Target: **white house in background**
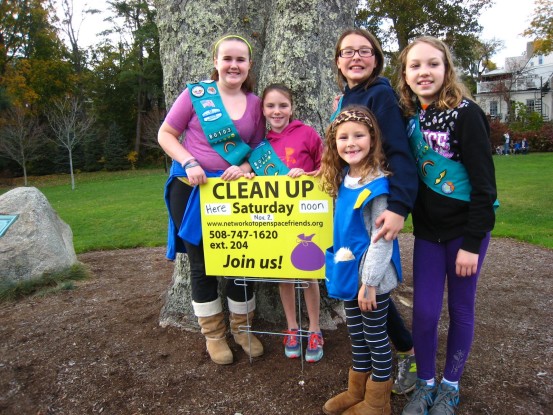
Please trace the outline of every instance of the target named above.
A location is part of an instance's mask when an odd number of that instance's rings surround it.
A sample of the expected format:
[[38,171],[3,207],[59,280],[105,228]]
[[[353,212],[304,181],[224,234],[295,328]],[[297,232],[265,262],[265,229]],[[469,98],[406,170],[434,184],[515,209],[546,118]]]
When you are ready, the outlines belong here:
[[526,54],[518,57],[507,58],[505,62],[505,68],[495,70],[484,73],[477,85],[477,91],[475,99],[482,109],[493,118],[497,118],[501,121],[508,121],[510,103],[519,102],[527,106],[528,111],[538,112],[545,121],[553,120],[553,94],[552,90],[553,76],[553,53],[548,55],[533,55],[532,42],[528,42]]

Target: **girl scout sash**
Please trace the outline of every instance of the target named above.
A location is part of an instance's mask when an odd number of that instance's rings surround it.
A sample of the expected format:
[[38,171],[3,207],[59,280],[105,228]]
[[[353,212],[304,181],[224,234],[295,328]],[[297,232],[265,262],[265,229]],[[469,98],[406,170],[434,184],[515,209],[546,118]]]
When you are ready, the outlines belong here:
[[410,118],[407,128],[407,132],[412,153],[416,159],[418,174],[421,179],[429,188],[438,193],[445,196],[468,202],[470,201],[471,184],[466,170],[463,164],[449,159],[441,155],[432,149],[424,139],[422,132],[420,128],[419,113]]
[[248,161],[256,175],[262,176],[281,175],[285,175],[289,172],[289,168],[282,162],[266,138],[251,152]]
[[224,106],[215,82],[210,80],[196,83],[187,83],[187,87],[190,91],[190,95],[193,106],[207,140],[213,149],[231,165],[240,165],[252,149],[242,141],[233,123]]

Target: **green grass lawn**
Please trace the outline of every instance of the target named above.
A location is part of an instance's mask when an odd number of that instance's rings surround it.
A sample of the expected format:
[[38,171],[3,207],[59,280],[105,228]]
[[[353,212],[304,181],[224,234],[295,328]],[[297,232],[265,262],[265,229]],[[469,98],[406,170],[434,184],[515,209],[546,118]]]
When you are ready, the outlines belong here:
[[[115,172],[81,173],[76,176],[76,188],[72,192],[69,175],[50,176],[46,178],[29,178],[29,185],[39,188],[59,215],[72,228],[74,246],[77,253],[96,250],[129,248],[141,246],[162,246],[166,243],[167,221],[167,212],[163,198],[164,186],[167,175],[162,169]],[[0,192],[10,190],[1,188]]]
[[510,237],[553,249],[553,153],[530,153],[529,155],[505,156],[494,156],[498,194],[501,205],[496,214],[496,225],[492,235],[496,237]]
[[[115,172],[81,173],[76,176],[76,189],[72,192],[68,175],[51,176],[39,178],[29,177],[29,185],[37,187],[43,192],[59,215],[72,228],[75,250],[80,253],[92,250],[129,248],[143,246],[162,246],[166,243],[167,214],[163,198],[163,190],[167,175],[162,169]],[[553,249],[553,187],[551,182],[553,178],[553,153],[532,153],[525,156],[494,156],[499,197],[501,205],[497,212],[496,226],[493,232],[493,237],[508,237]],[[409,219],[405,231],[410,232],[412,228]],[[11,188],[0,188],[1,194]]]

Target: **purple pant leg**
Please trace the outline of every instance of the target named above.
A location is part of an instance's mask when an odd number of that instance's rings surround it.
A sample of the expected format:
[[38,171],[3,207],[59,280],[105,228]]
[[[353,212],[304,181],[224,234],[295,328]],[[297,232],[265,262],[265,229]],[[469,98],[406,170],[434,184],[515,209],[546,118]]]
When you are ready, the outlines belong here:
[[457,277],[455,273],[455,262],[458,250],[462,242],[462,237],[443,243],[434,243],[416,238],[415,242],[413,266],[414,277],[413,337],[417,363],[417,374],[419,378],[427,380],[436,377],[436,358],[438,338],[438,324],[441,313],[446,276],[448,281],[448,308],[450,319],[444,375],[448,380],[457,381],[461,376],[472,342],[474,330],[474,315],[477,281],[489,242],[489,233],[481,244],[477,274],[470,277]]

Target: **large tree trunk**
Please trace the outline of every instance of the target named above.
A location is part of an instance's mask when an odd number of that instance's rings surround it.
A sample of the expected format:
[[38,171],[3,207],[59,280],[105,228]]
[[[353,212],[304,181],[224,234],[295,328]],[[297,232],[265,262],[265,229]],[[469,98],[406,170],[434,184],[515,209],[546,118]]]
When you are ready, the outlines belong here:
[[[334,81],[333,60],[335,42],[342,31],[353,26],[357,0],[314,1],[310,0],[247,1],[235,0],[220,2],[201,0],[178,2],[167,0],[156,0],[161,60],[164,71],[164,90],[168,107],[173,103],[187,82],[208,79],[213,66],[212,57],[213,41],[225,34],[239,34],[244,36],[252,43],[254,64],[253,71],[258,81],[257,92],[261,92],[268,83],[281,82],[292,88],[295,100],[295,117],[311,125],[322,135],[332,111],[331,104],[333,97],[339,92]],[[175,325],[187,328],[196,326],[190,301],[189,268],[186,256],[178,254],[172,284],[168,292],[165,305],[161,312],[160,321],[161,325]],[[256,283],[257,316],[273,322],[286,323],[280,302],[277,283]],[[340,306],[323,295],[321,307],[321,328],[333,329],[342,317]],[[302,316],[308,315],[303,308]]]

